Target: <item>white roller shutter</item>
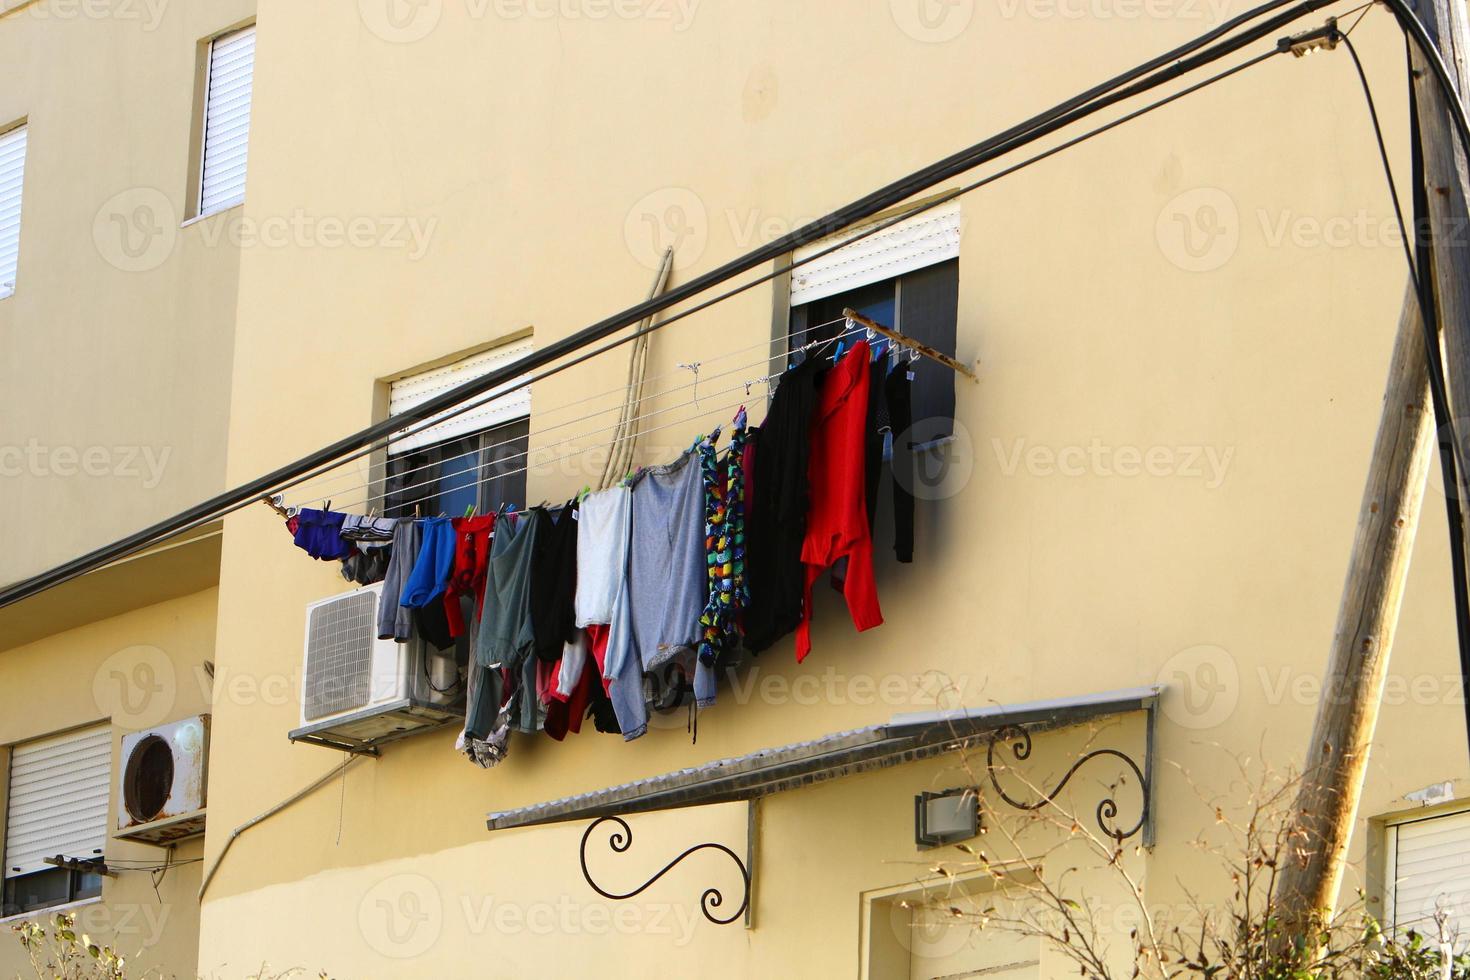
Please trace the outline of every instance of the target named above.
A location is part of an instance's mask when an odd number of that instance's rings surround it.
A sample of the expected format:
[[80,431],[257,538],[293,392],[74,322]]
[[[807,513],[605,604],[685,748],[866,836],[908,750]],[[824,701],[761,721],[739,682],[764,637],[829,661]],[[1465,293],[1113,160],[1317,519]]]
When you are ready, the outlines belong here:
[[1391,852],[1393,861],[1391,922],[1399,935],[1413,928],[1431,942],[1437,939],[1436,912],[1443,910],[1448,916],[1447,927],[1451,933],[1470,934],[1470,811],[1398,824],[1392,828]]
[[0,299],[14,293],[17,275],[23,179],[27,139],[27,126],[21,126],[0,135]]
[[[391,418],[435,396],[522,358],[535,349],[531,341],[500,346],[442,367],[391,382],[389,412]],[[530,385],[496,398],[494,394],[515,382],[507,383],[475,399],[476,407],[462,414],[390,443],[389,454],[396,454],[475,432],[515,419],[529,416],[531,408]]]
[[244,200],[255,47],[255,27],[250,27],[217,38],[211,43],[205,111],[199,210],[203,215],[237,204]]
[[112,750],[111,727],[104,725],[14,746],[11,757],[4,860],[6,878],[51,868],[42,859],[59,855],[82,858],[100,855],[106,841]]
[[[891,278],[957,257],[960,249],[961,209],[957,200],[922,213],[798,267],[791,274],[790,305],[796,306]],[[861,227],[794,251],[794,260],[799,261],[862,233]]]

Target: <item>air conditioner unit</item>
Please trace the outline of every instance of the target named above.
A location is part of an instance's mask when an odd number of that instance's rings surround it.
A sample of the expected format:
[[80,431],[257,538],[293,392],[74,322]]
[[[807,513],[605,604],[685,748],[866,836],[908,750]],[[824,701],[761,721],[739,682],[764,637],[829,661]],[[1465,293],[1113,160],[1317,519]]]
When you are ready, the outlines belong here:
[[356,752],[376,752],[376,746],[463,718],[465,697],[457,665],[468,657],[467,641],[461,640],[462,650],[437,652],[416,636],[408,643],[377,639],[377,617],[382,587],[379,583],[306,605],[301,698],[301,727],[290,733],[289,738]]
[[117,838],[164,845],[202,834],[205,828],[210,715],[202,714],[122,737],[120,773],[117,786]]

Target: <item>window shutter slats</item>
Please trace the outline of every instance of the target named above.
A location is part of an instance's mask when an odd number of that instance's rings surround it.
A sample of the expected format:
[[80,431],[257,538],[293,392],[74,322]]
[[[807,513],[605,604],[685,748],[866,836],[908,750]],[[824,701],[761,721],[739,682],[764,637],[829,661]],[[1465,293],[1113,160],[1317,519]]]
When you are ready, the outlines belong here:
[[199,213],[205,214],[237,204],[244,200],[255,46],[255,27],[250,27],[215,39],[211,45],[204,127],[204,142]]
[[[883,281],[957,257],[959,253],[961,228],[959,202],[952,202],[922,213],[860,240],[852,242],[793,270],[791,274],[790,303],[793,307]],[[862,232],[862,227],[796,250],[793,257],[798,261],[821,252]]]
[[104,725],[16,746],[12,752],[5,834],[4,874],[7,878],[50,868],[43,859],[60,854],[72,857],[90,857],[102,850],[106,842],[112,757],[112,732]]
[[1396,827],[1393,893],[1393,926],[1400,936],[1413,928],[1433,944],[1438,938],[1437,911],[1448,914],[1446,928],[1452,934],[1470,927],[1470,848],[1470,811],[1401,824]]
[[27,135],[27,127],[23,125],[0,135],[0,299],[14,292],[17,275],[22,191]]
[[[497,347],[445,366],[390,383],[389,415],[395,416],[429,399],[523,357],[535,348],[530,341]],[[471,410],[391,443],[387,452],[394,455],[481,430],[530,415],[531,401],[530,385],[516,391],[484,401]]]

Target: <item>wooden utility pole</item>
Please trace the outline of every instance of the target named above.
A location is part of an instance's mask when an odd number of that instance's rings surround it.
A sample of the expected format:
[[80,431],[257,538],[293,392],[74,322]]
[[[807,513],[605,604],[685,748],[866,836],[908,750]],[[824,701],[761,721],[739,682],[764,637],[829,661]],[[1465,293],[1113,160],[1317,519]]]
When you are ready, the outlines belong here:
[[[1305,940],[1314,950],[1317,927],[1329,918],[1335,906],[1350,836],[1355,822],[1435,440],[1424,334],[1418,300],[1411,282],[1401,316],[1383,408],[1328,665],[1294,814],[1291,860],[1281,870],[1275,897],[1285,943]],[[1445,335],[1446,362],[1452,404],[1470,405],[1470,259],[1465,247],[1467,186],[1464,165],[1445,101],[1422,55],[1414,48],[1415,85],[1436,258],[1430,277]],[[1464,92],[1464,13],[1459,0],[1410,0]],[[1470,485],[1463,470],[1459,474],[1462,489]]]

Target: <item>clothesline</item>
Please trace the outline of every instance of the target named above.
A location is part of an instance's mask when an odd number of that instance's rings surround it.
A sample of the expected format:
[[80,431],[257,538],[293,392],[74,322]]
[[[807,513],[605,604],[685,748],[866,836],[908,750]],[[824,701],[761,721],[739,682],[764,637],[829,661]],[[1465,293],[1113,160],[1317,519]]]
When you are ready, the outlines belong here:
[[[830,337],[811,342],[798,348],[734,367],[712,375],[701,376],[697,370],[695,381],[648,394],[641,401],[652,401],[683,391],[692,391],[696,405],[700,394],[698,387],[700,383],[737,375],[756,367],[767,366],[774,360],[789,358],[792,354],[835,342],[865,331],[864,327],[856,326]],[[306,501],[325,500],[338,495],[368,489],[382,480],[372,478],[370,467],[367,480],[353,484],[325,486],[321,483],[313,484],[292,495],[298,506]],[[395,479],[442,466],[515,444],[519,439],[511,438],[403,470],[393,475]],[[567,445],[600,433],[616,431],[621,425],[608,425],[537,447],[533,452],[541,452]],[[737,385],[707,393],[716,396],[745,388],[748,395],[752,386],[763,383],[767,384],[780,374],[776,372],[746,379]],[[537,430],[539,435],[577,425],[617,409],[615,407],[591,413]],[[687,407],[681,404],[658,409],[635,416],[633,422],[641,421]],[[844,317],[798,331],[797,335],[819,328],[845,322],[849,319]],[[501,463],[529,456],[532,450],[497,459]],[[403,492],[434,483],[438,479],[412,484],[394,492]],[[326,479],[333,482],[352,478],[355,474],[342,474]],[[523,472],[528,466],[522,469],[502,472],[500,476]],[[574,455],[597,447],[587,447]]]
[[[603,446],[599,443],[549,459],[508,470],[500,470],[469,483],[458,483],[455,488],[479,487],[497,480],[525,473],[584,455]],[[732,413],[745,403],[743,398],[712,408],[702,408],[692,415],[643,430],[644,435],[679,426],[683,426],[720,413]],[[390,495],[385,493],[371,494],[343,505],[329,500],[334,510],[356,511],[374,504],[378,499]],[[436,484],[439,480],[431,480],[405,487],[392,489],[392,494],[400,494]],[[743,385],[716,393],[723,394],[743,389]]]

